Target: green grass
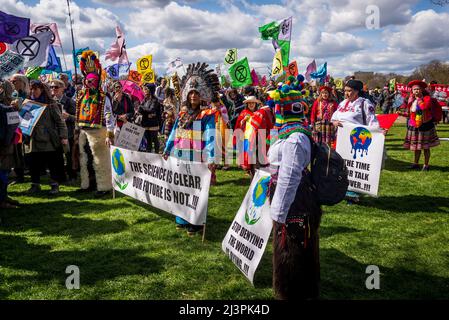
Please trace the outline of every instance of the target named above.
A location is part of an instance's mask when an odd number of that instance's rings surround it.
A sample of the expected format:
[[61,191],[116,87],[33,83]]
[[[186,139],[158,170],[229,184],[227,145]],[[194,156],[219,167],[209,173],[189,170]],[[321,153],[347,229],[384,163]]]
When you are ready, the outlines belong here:
[[[218,185],[211,188],[205,244],[201,242],[201,237],[189,238],[184,231],[176,231],[173,216],[153,209],[125,196],[100,200],[75,192],[76,188],[63,186],[61,195],[52,199],[47,196],[48,186],[44,186],[43,194],[33,197],[24,195],[30,184],[12,185],[9,194],[24,204],[19,210],[2,210],[0,230],[0,299],[272,299],[271,274],[271,244],[269,244],[256,276],[254,288],[221,250],[221,242],[247,190],[249,180],[242,171],[235,168],[229,171],[218,171]],[[449,299],[449,142],[443,140],[440,147],[432,149],[431,172],[413,172],[404,168],[412,161],[412,152],[401,149],[406,127],[398,123],[387,136],[388,159],[381,177],[379,198],[364,197],[359,205],[340,204],[332,207],[325,207],[321,227],[321,298],[326,299]],[[65,285],[67,265],[78,265],[81,273],[81,290],[66,290]],[[378,265],[381,273],[380,290],[366,290],[365,285],[367,265]],[[439,137],[449,137],[449,125],[440,125]]]

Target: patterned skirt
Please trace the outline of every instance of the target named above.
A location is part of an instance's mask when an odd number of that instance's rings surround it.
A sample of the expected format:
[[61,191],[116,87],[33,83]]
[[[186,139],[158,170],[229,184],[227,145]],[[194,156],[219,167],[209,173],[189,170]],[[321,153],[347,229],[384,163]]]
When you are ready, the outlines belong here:
[[336,138],[336,132],[335,128],[331,122],[319,122],[319,121],[314,124],[313,131],[313,137],[314,141],[318,143],[319,142],[325,143],[329,145],[333,144]]
[[422,150],[431,148],[439,145],[440,144],[434,124],[427,130],[423,130],[423,128],[417,128],[408,126],[406,135],[405,140],[403,145],[405,149],[408,149],[413,151],[418,150]]

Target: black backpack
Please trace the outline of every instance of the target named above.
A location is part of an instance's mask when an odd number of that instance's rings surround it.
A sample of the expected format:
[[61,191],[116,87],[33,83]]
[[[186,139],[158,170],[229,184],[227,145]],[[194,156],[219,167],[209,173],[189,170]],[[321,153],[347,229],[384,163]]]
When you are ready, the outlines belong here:
[[312,149],[311,166],[311,177],[316,198],[316,201],[321,205],[335,205],[344,199],[349,185],[347,168],[344,159],[334,150],[324,143],[316,143],[311,140]]
[[15,135],[16,128],[20,125],[18,124],[8,124],[8,113],[17,113],[15,109],[9,106],[4,105],[0,103],[0,145],[5,146],[9,145],[13,142]]

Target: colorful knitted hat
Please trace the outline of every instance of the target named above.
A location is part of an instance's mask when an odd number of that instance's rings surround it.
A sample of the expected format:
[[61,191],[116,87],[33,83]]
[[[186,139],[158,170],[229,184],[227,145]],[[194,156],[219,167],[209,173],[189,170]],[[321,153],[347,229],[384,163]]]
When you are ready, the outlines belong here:
[[311,136],[311,132],[308,128],[307,120],[305,115],[308,111],[309,106],[306,101],[302,92],[295,90],[287,90],[284,85],[282,89],[271,91],[269,96],[272,101],[269,105],[274,105],[275,119],[275,129],[278,129],[278,138],[283,139],[295,132],[301,132]]

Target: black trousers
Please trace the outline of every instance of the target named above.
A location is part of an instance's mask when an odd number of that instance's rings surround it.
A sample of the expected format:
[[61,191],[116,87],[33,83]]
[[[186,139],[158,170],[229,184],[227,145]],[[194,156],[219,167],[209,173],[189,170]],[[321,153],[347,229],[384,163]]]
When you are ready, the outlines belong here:
[[153,148],[153,144],[154,146],[154,153],[159,153],[160,145],[158,138],[158,131],[154,131],[146,130],[145,133],[145,137],[147,141],[147,146],[146,150],[147,152],[151,152]]
[[46,169],[48,167],[50,171],[50,178],[55,182],[61,183],[65,181],[64,164],[63,154],[62,149],[56,151],[44,152],[34,152],[30,153],[30,163],[31,179],[32,183],[40,183],[40,179],[41,171]]
[[69,141],[69,145],[70,151],[65,154],[66,156],[66,172],[70,180],[71,179],[76,179],[77,177],[77,172],[73,169],[72,152],[73,154],[74,144],[74,137],[72,137],[68,139]]

